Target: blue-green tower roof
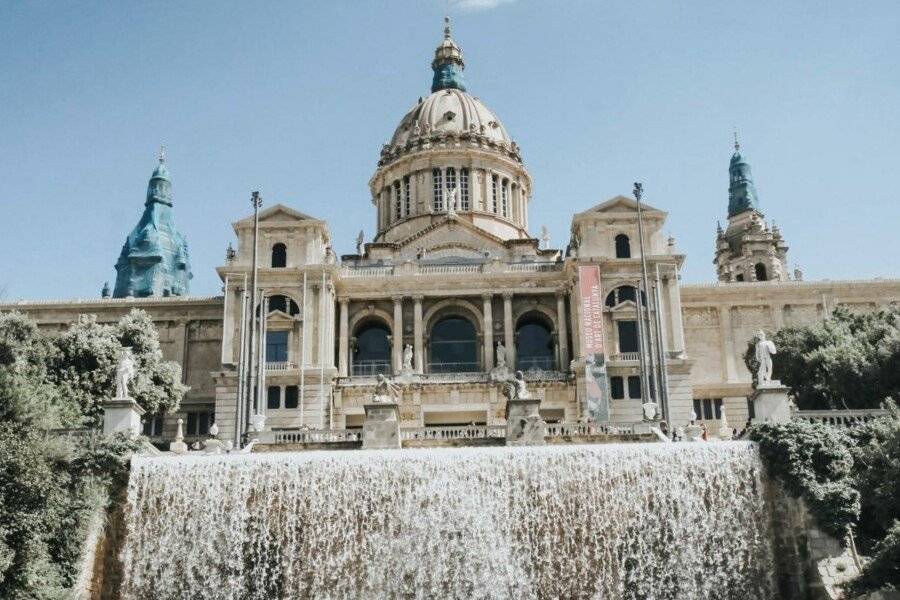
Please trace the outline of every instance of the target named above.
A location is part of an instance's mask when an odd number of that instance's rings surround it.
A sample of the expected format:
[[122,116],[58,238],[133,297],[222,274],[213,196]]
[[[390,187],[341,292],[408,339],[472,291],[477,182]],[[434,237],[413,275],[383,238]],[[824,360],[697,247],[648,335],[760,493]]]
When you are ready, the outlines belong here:
[[149,181],[143,214],[139,222],[126,239],[116,265],[117,276],[113,297],[181,296],[189,293],[192,275],[186,238],[177,230],[174,222],[171,180],[164,156],[161,151],[158,164]]
[[432,63],[432,69],[434,73],[431,89],[432,93],[445,89],[458,89],[462,91],[467,91],[463,79],[463,71],[465,67],[461,50],[451,36],[450,23],[450,18],[445,16],[444,38],[435,51],[435,57]]
[[759,207],[756,189],[752,179],[751,167],[740,152],[740,145],[735,138],[735,151],[731,159],[729,169],[730,182],[729,189],[729,196],[728,217],[730,218],[744,212],[752,210],[759,211]]

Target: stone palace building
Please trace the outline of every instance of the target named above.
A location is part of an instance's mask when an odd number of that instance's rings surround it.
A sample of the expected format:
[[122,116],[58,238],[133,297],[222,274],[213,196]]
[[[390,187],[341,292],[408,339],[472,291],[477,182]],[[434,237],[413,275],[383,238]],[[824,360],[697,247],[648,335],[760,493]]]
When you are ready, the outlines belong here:
[[[465,87],[463,54],[447,29],[434,54],[431,93],[413,103],[382,150],[369,185],[378,228],[371,240],[358,239],[357,254],[335,257],[327,223],[283,204],[266,207],[258,213],[258,309],[265,308],[264,383],[258,395],[267,430],[360,428],[379,373],[398,377],[402,427],[504,423],[505,399],[497,383],[505,369],[524,371],[530,389],[542,399],[541,411],[548,422],[597,421],[632,422],[641,420],[643,397],[658,397],[667,420],[683,425],[694,411],[701,420],[717,420],[723,405],[735,426],[747,419],[751,377],[741,357],[755,332],[815,322],[840,305],[859,311],[878,310],[900,301],[900,280],[803,281],[800,271],[788,272],[786,241],[761,213],[749,165],[737,146],[731,161],[727,228],[719,228],[714,243],[718,282],[682,286],[679,273],[686,256],[663,234],[666,212],[641,204],[642,244],[636,200],[619,195],[573,215],[568,247],[554,250],[534,236],[527,217],[533,184],[519,148],[496,114]],[[150,180],[143,216],[123,245],[113,292],[91,300],[23,301],[0,306],[0,310],[23,310],[48,330],[62,330],[82,314],[94,314],[102,321],[114,321],[135,307],[149,312],[156,322],[166,357],[180,363],[189,392],[178,414],[147,416],[144,431],[160,441],[174,436],[176,419],[184,419],[187,441],[206,434],[214,420],[225,438],[234,434],[240,365],[246,354],[255,224],[253,214],[233,223],[238,245],[218,268],[224,295],[203,298],[189,295],[191,272],[186,241],[174,226],[171,177],[163,157]],[[641,380],[641,366],[659,375]],[[649,285],[642,287],[642,257]]]

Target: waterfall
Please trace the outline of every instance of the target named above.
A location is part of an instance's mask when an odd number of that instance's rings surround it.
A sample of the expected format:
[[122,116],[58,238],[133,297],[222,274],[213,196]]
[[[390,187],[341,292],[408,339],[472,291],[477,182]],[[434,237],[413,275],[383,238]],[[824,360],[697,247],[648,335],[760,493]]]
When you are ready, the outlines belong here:
[[126,537],[122,551],[124,599],[376,599],[411,598],[496,599],[511,598],[776,599],[770,516],[762,465],[755,445],[748,442],[714,443],[582,445],[505,448],[415,449],[392,451],[332,451],[221,456],[135,457],[127,494]]

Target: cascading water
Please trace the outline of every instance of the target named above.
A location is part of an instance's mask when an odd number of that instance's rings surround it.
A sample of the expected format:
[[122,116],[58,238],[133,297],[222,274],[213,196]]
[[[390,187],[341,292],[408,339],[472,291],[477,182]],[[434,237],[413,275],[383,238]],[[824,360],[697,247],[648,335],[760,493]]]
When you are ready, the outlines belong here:
[[121,555],[124,571],[122,598],[192,599],[521,598],[774,599],[772,536],[762,465],[753,443],[728,443],[653,444],[280,453],[222,456],[134,458],[128,492],[127,535]]

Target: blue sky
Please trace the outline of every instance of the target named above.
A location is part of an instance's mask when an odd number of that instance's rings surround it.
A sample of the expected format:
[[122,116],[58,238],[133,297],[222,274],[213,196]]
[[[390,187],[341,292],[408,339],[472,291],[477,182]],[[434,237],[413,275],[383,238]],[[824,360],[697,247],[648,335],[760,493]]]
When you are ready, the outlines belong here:
[[687,256],[685,282],[712,281],[715,226],[727,207],[727,168],[735,125],[751,163],[763,211],[780,226],[790,246],[789,261],[802,267],[808,280],[900,276],[900,196],[895,175],[900,169],[900,35],[900,4],[894,1],[627,2],[507,0],[352,2],[32,2],[0,3],[0,203],[0,280],[6,299],[92,297],[115,276],[113,267],[126,234],[137,222],[159,144],[164,141],[173,178],[177,225],[188,236],[194,269],[193,294],[216,294],[221,286],[214,271],[233,237],[230,223],[249,213],[249,192],[260,189],[266,204],[280,202],[329,221],[336,251],[350,253],[359,228],[373,234],[374,213],[366,187],[382,147],[405,112],[430,87],[430,63],[446,11],[454,16],[454,36],[465,52],[468,89],[494,109],[521,147],[535,184],[529,222],[536,233],[546,223],[556,245],[566,245],[571,215],[644,182],[646,202],[669,212],[668,229]]

